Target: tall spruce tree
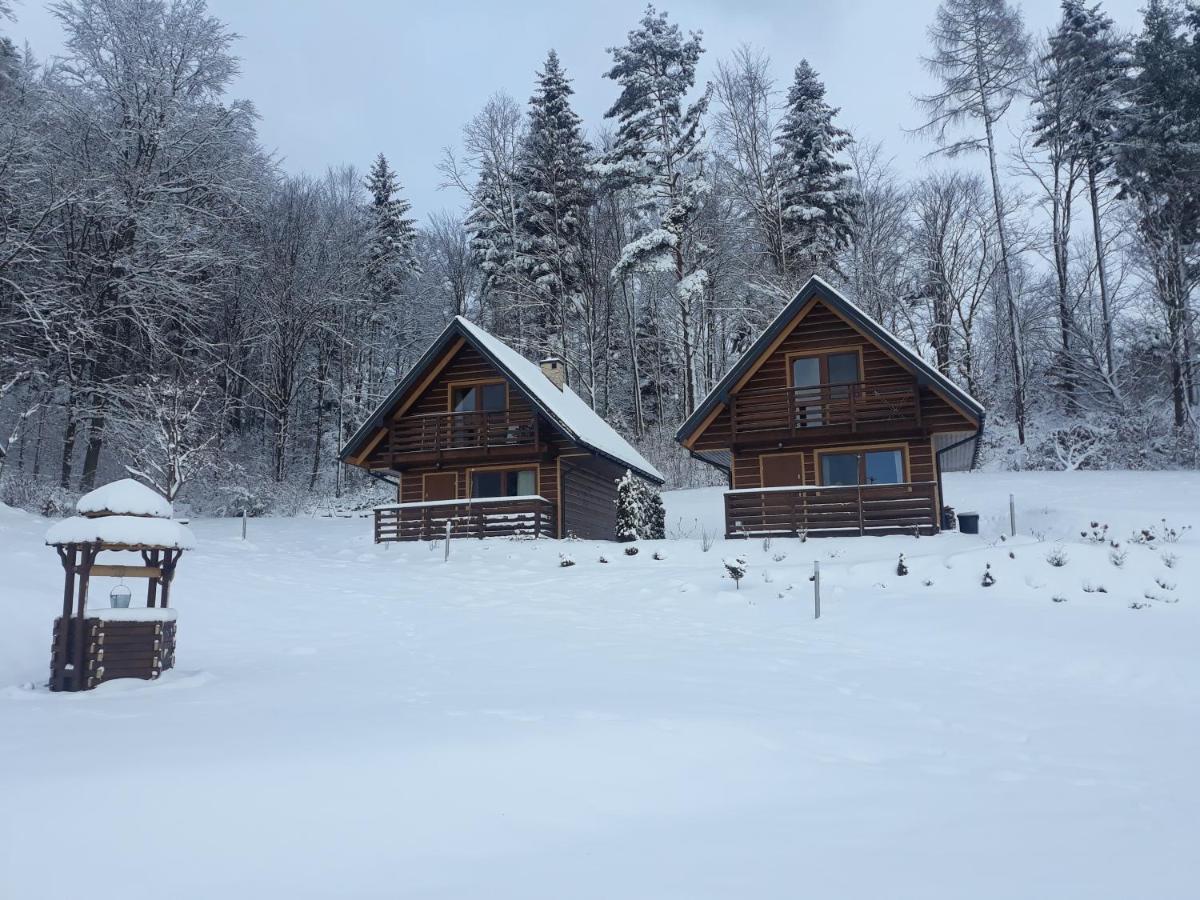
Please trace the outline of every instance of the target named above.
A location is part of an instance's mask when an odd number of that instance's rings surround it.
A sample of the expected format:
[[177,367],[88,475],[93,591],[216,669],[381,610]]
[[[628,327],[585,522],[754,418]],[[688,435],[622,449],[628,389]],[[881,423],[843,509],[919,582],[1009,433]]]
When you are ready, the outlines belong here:
[[1084,166],[1075,130],[1074,98],[1070,90],[1072,61],[1052,37],[1031,70],[1033,145],[1041,152],[1039,161],[1026,163],[1045,195],[1050,214],[1050,240],[1059,326],[1059,347],[1050,368],[1057,376],[1067,412],[1073,412],[1076,407],[1076,377],[1074,303],[1071,284],[1071,232],[1076,195],[1082,179]]
[[550,51],[537,80],[537,88],[529,103],[528,124],[517,173],[518,195],[518,258],[531,284],[536,305],[533,327],[539,352],[551,352],[567,358],[566,336],[568,311],[581,306],[585,275],[584,224],[589,196],[587,164],[589,148],[584,138],[581,121],[569,105],[573,90],[554,50]]
[[414,220],[407,216],[411,206],[400,194],[399,180],[381,152],[374,162],[364,184],[370,198],[367,210],[369,222],[366,272],[368,297],[374,307],[386,305],[397,297],[404,278],[419,271],[419,262],[415,254],[416,232]]
[[1190,292],[1197,276],[1195,253],[1200,230],[1200,11],[1188,11],[1170,0],[1149,0],[1144,13],[1144,29],[1134,42],[1133,63],[1137,73],[1133,85],[1133,97],[1121,116],[1116,162],[1123,194],[1134,206],[1138,233],[1167,330],[1167,374],[1171,388],[1175,426],[1182,427],[1189,418],[1189,404],[1195,402],[1192,366]]
[[698,237],[697,223],[710,186],[703,173],[703,118],[711,94],[707,88],[697,101],[685,106],[686,97],[695,84],[696,68],[702,50],[700,33],[693,31],[685,41],[679,27],[649,5],[638,28],[629,32],[626,46],[609,48],[615,65],[605,74],[621,86],[621,95],[605,116],[618,122],[614,145],[605,160],[607,174],[634,192],[635,219],[632,237],[624,246],[613,274],[620,278],[637,272],[667,274],[673,281],[675,344],[679,349],[683,374],[683,412],[690,413],[696,404],[698,330],[703,320],[700,310],[707,292],[708,274],[704,264],[711,249]]
[[1111,376],[1114,363],[1110,296],[1101,215],[1101,190],[1105,172],[1110,168],[1115,151],[1114,131],[1128,88],[1129,54],[1112,21],[1097,4],[1089,7],[1080,0],[1063,0],[1061,23],[1049,39],[1049,50],[1055,61],[1056,78],[1052,87],[1057,92],[1063,111],[1060,127],[1065,127],[1065,134],[1052,134],[1049,140],[1061,140],[1083,161],[1087,182],[1097,268],[1106,370]]
[[779,131],[774,165],[784,242],[781,275],[788,279],[787,294],[804,273],[835,268],[835,257],[850,241],[854,224],[857,198],[849,176],[850,165],[838,157],[852,143],[849,133],[833,122],[838,110],[825,103],[825,86],[805,59],[796,68],[787,97],[785,114]]

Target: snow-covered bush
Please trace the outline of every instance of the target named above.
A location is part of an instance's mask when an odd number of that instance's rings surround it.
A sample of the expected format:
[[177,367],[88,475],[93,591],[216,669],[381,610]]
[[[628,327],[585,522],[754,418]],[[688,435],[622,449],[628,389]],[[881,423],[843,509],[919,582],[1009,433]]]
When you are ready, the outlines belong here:
[[1080,532],[1081,536],[1085,541],[1095,544],[1104,543],[1108,541],[1108,534],[1109,526],[1106,524],[1101,524],[1093,520],[1087,529]]
[[569,553],[561,553],[559,556],[559,567],[571,567],[576,565],[574,558]]
[[900,553],[896,569],[897,576],[906,576],[909,571],[904,559],[904,555]]
[[16,508],[38,513],[49,518],[55,518],[72,515],[78,495],[49,481],[15,472],[7,476],[0,487],[0,503]]
[[598,558],[598,562],[602,564],[607,564],[609,561],[606,556],[602,555]]
[[733,579],[735,583],[735,587],[740,590],[740,582],[745,576],[747,571],[748,565],[747,561],[743,556],[723,559],[723,564],[729,577]]
[[984,587],[989,587],[994,585],[996,580],[990,569],[990,563],[985,564],[985,571],[981,580],[981,585]]
[[1069,557],[1065,550],[1061,545],[1057,545],[1046,554],[1046,560],[1052,567],[1063,567],[1069,562]]
[[1121,549],[1119,544],[1110,548],[1108,556],[1112,565],[1117,568],[1123,568],[1128,556],[1128,551]]
[[655,551],[652,556],[653,559],[661,561],[666,559],[666,556],[660,551]]
[[1176,554],[1169,552],[1164,552],[1161,557],[1161,560],[1168,569],[1172,569],[1177,565],[1179,558]]
[[639,548],[635,546],[629,546],[624,549],[625,555],[630,556],[636,556],[639,552]]
[[628,470],[617,483],[617,507],[616,540],[629,541],[640,539],[660,540],[665,538],[665,507],[658,489]]

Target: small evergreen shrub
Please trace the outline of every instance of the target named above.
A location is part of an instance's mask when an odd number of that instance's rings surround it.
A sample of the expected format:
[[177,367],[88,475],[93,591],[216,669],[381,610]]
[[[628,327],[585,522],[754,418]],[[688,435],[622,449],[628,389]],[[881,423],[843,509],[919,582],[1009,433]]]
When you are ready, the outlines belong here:
[[731,559],[727,559],[723,560],[723,564],[729,577],[733,579],[735,583],[735,587],[740,590],[740,582],[746,575],[748,564],[745,558],[739,556]]

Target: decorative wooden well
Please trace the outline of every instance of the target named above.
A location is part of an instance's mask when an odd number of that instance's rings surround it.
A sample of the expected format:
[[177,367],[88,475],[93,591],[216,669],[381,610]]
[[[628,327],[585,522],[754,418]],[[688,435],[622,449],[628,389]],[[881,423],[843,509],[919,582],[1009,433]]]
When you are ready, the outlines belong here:
[[[47,531],[46,544],[56,548],[65,572],[62,614],[54,624],[50,684],[51,691],[86,691],[105,681],[127,677],[152,679],[173,666],[175,649],[175,611],[169,607],[170,587],[181,552],[195,545],[189,528],[172,519],[171,505],[154,491],[131,479],[123,479],[86,494],[77,504],[78,515],[55,524]],[[91,577],[147,578],[145,607],[88,606]],[[141,565],[100,563],[97,556],[108,551],[139,554]],[[121,592],[114,601],[126,599],[127,592]]]

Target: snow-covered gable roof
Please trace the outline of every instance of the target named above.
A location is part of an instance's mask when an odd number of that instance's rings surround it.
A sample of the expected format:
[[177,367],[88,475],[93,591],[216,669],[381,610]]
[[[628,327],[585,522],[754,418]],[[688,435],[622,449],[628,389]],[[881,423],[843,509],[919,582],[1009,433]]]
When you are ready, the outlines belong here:
[[981,427],[985,411],[981,403],[923,359],[919,352],[878,323],[864,311],[819,276],[813,275],[772,321],[676,432],[676,440],[683,441],[693,434],[718,404],[728,403],[730,391],[746,371],[757,362],[771,344],[791,322],[799,311],[815,296],[848,319],[850,323],[886,350],[917,377],[919,383],[927,384],[954,402],[975,418]]
[[76,504],[77,512],[84,516],[117,515],[140,516],[170,519],[172,515],[172,506],[163,496],[135,479],[125,478],[107,484],[84,495]]
[[484,329],[461,316],[456,316],[420,360],[345,445],[338,457],[343,460],[352,455],[371,434],[383,425],[386,415],[427,368],[455,334],[460,334],[513,381],[520,391],[568,437],[577,443],[660,484],[665,480],[662,474],[592,409],[586,402],[567,386],[560,389],[546,377],[539,366],[527,359]]

